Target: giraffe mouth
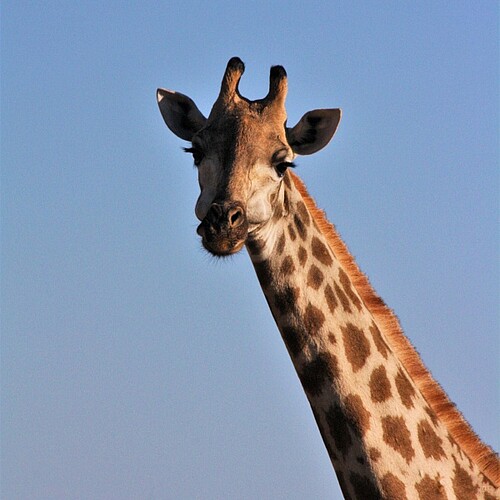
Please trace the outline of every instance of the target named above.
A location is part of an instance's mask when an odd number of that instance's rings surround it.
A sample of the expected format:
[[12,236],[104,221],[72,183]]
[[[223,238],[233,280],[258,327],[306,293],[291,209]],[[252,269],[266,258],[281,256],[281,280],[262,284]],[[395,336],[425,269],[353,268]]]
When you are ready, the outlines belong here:
[[202,244],[205,249],[214,256],[221,257],[229,256],[238,252],[242,249],[245,243],[247,235],[247,229],[243,228],[236,230],[224,230],[224,228],[217,228],[208,223],[204,220],[197,228],[197,233],[202,237]]
[[202,238],[202,243],[205,249],[213,255],[220,257],[231,255],[236,253],[241,250],[245,243],[248,233],[248,221],[244,209],[240,203],[229,201],[219,201],[212,204],[207,214],[198,227],[197,232]]

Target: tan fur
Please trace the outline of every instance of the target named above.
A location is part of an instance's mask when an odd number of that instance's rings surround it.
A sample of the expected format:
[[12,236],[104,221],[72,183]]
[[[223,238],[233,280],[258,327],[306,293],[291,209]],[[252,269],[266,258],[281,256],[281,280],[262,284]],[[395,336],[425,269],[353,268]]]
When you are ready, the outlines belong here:
[[396,316],[376,293],[369,282],[368,278],[361,272],[349,250],[338,234],[334,226],[327,220],[324,212],[318,208],[302,182],[296,175],[290,172],[291,176],[307,207],[314,218],[320,230],[326,238],[332,250],[343,266],[353,283],[358,293],[372,314],[394,353],[399,358],[421,393],[440,420],[447,428],[452,438],[457,444],[478,466],[483,473],[496,487],[500,487],[500,462],[496,453],[487,445],[482,442],[424,365],[418,353],[404,334]]

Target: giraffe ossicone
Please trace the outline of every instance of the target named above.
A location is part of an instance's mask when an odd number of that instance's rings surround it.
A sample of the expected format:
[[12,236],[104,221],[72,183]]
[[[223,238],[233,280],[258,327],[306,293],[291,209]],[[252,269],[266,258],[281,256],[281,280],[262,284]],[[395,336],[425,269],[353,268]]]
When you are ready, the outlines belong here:
[[217,98],[207,119],[188,96],[168,90],[158,89],[157,98],[161,113],[169,129],[180,138],[192,142],[186,151],[192,154],[198,172],[200,192],[194,212],[200,221],[197,231],[205,248],[215,256],[226,256],[247,248],[266,298],[306,394],[345,498],[422,499],[498,499],[500,468],[497,454],[479,439],[425,367],[415,350],[401,330],[397,318],[376,294],[333,227],[317,207],[300,180],[291,170],[295,156],[312,154],[326,146],[335,133],[341,117],[340,109],[321,109],[308,112],[293,127],[288,127],[285,106],[287,75],[281,66],[271,67],[268,94],[262,99],[252,101],[241,95],[237,88],[245,66],[239,58],[232,58],[228,63]]

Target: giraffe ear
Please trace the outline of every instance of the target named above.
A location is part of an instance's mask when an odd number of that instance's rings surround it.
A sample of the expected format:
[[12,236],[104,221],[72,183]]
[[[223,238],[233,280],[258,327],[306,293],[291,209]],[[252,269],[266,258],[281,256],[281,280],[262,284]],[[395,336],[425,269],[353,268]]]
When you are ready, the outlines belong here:
[[315,153],[327,145],[333,136],[337,128],[341,118],[341,109],[318,109],[306,113],[294,127],[286,129],[287,139],[290,146],[295,153],[301,155],[307,155]]
[[182,139],[190,141],[195,133],[199,131],[206,123],[206,119],[192,100],[188,97],[180,93],[164,89],[157,89],[157,100],[163,119],[170,130],[176,135]]

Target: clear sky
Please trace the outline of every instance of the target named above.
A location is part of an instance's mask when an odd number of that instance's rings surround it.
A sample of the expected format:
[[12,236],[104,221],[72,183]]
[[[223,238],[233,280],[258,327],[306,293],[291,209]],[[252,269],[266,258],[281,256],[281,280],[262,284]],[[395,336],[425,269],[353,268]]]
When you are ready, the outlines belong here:
[[270,65],[284,64],[289,76],[288,112],[290,124],[311,108],[342,107],[343,119],[333,142],[317,155],[298,159],[297,172],[342,235],[381,296],[394,309],[425,362],[482,438],[499,449],[499,266],[499,132],[498,3],[494,1],[377,1],[119,2],[3,1],[1,5],[2,323],[2,499],[316,499],[341,498],[335,478],[307,402],[245,253],[220,263],[201,251],[193,209],[199,190],[191,159],[180,150],[185,144],[167,130],[156,106],[155,91],[160,86],[187,93],[206,114],[216,97],[227,59],[238,55],[247,63],[240,90],[252,100],[266,95]]

